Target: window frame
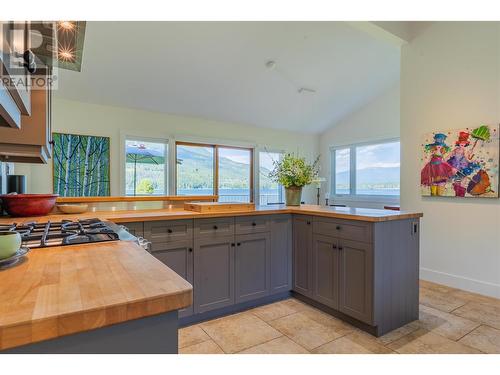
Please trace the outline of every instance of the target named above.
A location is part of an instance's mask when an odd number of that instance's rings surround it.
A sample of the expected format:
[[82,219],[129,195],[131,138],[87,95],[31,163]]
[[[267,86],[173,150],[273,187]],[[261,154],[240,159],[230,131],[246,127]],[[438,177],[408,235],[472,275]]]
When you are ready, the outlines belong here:
[[[258,158],[256,162],[258,166],[256,169],[256,201],[260,205],[261,194],[260,193],[260,154],[263,153],[270,153],[268,154],[274,153],[280,155],[279,160],[280,162],[286,153],[286,151],[281,149],[271,149],[263,148],[256,151]],[[285,191],[282,185],[278,183],[279,188],[279,195],[280,203],[285,203]]]
[[[386,202],[400,202],[400,195],[376,195],[356,194],[356,148],[366,146],[382,144],[400,142],[400,138],[386,138],[378,140],[344,145],[332,146],[330,148],[330,169],[331,173],[330,186],[330,197],[336,200],[355,201]],[[336,194],[336,181],[335,177],[336,173],[335,168],[335,156],[337,150],[342,150],[345,149],[349,149],[349,153],[350,161],[349,165],[350,169],[349,173],[350,193],[348,194]]]
[[198,142],[179,141],[175,141],[174,162],[175,168],[174,173],[175,177],[174,194],[177,195],[177,170],[178,166],[177,161],[177,145],[200,147],[212,147],[214,150],[213,156],[214,158],[213,163],[214,167],[213,176],[213,185],[214,189],[213,194],[219,198],[219,148],[228,149],[236,149],[250,151],[249,195],[250,197],[250,203],[254,203],[255,199],[254,175],[255,167],[254,148],[250,147],[233,146],[222,144],[218,144]]
[[123,177],[121,178],[122,186],[121,190],[122,190],[124,196],[132,197],[135,195],[128,195],[126,191],[127,182],[126,179],[127,178],[126,173],[126,149],[127,141],[135,141],[153,143],[161,143],[165,145],[164,162],[165,169],[164,174],[164,194],[153,194],[149,195],[139,194],[134,196],[160,196],[169,195],[169,190],[170,153],[170,142],[168,138],[153,137],[149,137],[137,136],[129,134],[125,134],[123,137],[122,147],[122,151],[120,156],[123,161],[121,170],[122,168]]

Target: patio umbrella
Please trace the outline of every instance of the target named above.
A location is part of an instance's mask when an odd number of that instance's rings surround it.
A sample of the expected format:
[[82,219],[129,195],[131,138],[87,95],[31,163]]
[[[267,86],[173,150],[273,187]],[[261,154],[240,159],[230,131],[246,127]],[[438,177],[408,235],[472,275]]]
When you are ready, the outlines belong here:
[[134,196],[136,195],[136,191],[137,183],[136,185],[137,169],[137,163],[146,164],[161,164],[165,162],[164,154],[162,152],[149,148],[143,144],[128,144],[126,147],[126,163],[134,163],[134,176],[133,180],[134,186]]

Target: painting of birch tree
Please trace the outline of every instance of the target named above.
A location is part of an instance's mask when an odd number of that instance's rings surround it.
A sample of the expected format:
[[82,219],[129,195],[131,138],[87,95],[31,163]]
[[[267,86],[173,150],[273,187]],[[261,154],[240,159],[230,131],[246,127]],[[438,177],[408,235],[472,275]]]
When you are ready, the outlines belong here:
[[64,196],[110,196],[110,141],[109,137],[88,136],[69,134],[53,133],[54,146],[53,157],[53,187],[54,193]]

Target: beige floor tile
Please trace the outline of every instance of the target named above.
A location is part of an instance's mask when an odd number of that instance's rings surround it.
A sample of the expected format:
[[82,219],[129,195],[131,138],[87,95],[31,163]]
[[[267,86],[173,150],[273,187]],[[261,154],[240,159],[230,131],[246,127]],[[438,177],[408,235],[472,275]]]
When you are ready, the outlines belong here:
[[267,342],[250,348],[239,353],[242,354],[308,354],[309,352],[305,349],[287,337],[283,336]]
[[464,354],[481,353],[478,350],[446,338],[440,335],[428,331],[424,329],[419,329],[388,345],[389,348],[403,354]]
[[310,307],[301,312],[302,314],[316,322],[332,329],[338,334],[342,336],[354,331],[356,328],[347,323],[324,312],[314,308]]
[[356,331],[321,346],[312,351],[313,353],[322,354],[394,354],[394,351],[380,344],[374,337],[360,331]]
[[445,292],[444,293],[436,290],[424,288],[420,288],[420,303],[427,306],[446,312],[450,312],[466,304],[467,301],[455,296]]
[[301,302],[294,299],[287,299],[287,300],[276,302],[271,304],[258,307],[248,311],[256,315],[261,319],[267,322],[273,320],[295,313],[303,310],[308,307]]
[[500,354],[500,330],[486,326],[482,325],[461,339],[459,342],[469,346],[480,350],[486,353],[493,354]]
[[306,316],[303,312],[295,313],[269,322],[269,324],[308,350],[311,350],[337,338],[342,336],[345,333],[340,333],[334,326],[320,323]]
[[453,311],[453,314],[469,319],[473,321],[485,324],[497,329],[500,329],[500,306],[471,302]]
[[476,328],[481,324],[449,313],[447,313],[427,306],[421,305],[420,308],[420,317],[417,325],[421,328],[434,332],[452,340],[457,340],[459,339]]
[[273,328],[253,314],[245,312],[238,314],[232,315],[200,324],[203,329],[226,353],[234,353],[265,342],[283,335],[280,332]]
[[375,339],[380,343],[383,345],[386,345],[399,339],[419,329],[419,325],[418,321],[416,321],[405,325],[386,334]]
[[179,349],[179,354],[224,354],[223,350],[212,340],[208,340],[194,345],[189,346]]
[[455,289],[441,284],[439,284],[424,280],[420,280],[420,288],[424,288],[432,290],[441,293],[448,293],[453,291],[457,289]]
[[197,344],[210,339],[210,338],[202,329],[198,324],[191,326],[179,329],[178,336],[179,344],[179,348],[181,348]]
[[456,297],[467,301],[468,302],[473,302],[490,305],[496,306],[500,306],[500,299],[495,298],[474,293],[465,291],[457,289],[449,293]]

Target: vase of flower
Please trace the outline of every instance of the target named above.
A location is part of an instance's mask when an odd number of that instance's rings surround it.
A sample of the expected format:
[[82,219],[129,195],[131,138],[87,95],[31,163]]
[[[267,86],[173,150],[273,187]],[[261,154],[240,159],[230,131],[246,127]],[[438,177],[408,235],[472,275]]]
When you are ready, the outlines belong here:
[[278,183],[285,188],[286,206],[299,206],[301,202],[302,188],[306,185],[311,184],[314,179],[318,176],[319,170],[319,155],[313,163],[307,163],[305,158],[296,156],[288,152],[281,160],[273,161],[273,170],[269,176],[273,181]]
[[301,202],[302,191],[302,187],[295,186],[291,186],[287,188],[285,188],[285,201],[287,206],[300,206]]

